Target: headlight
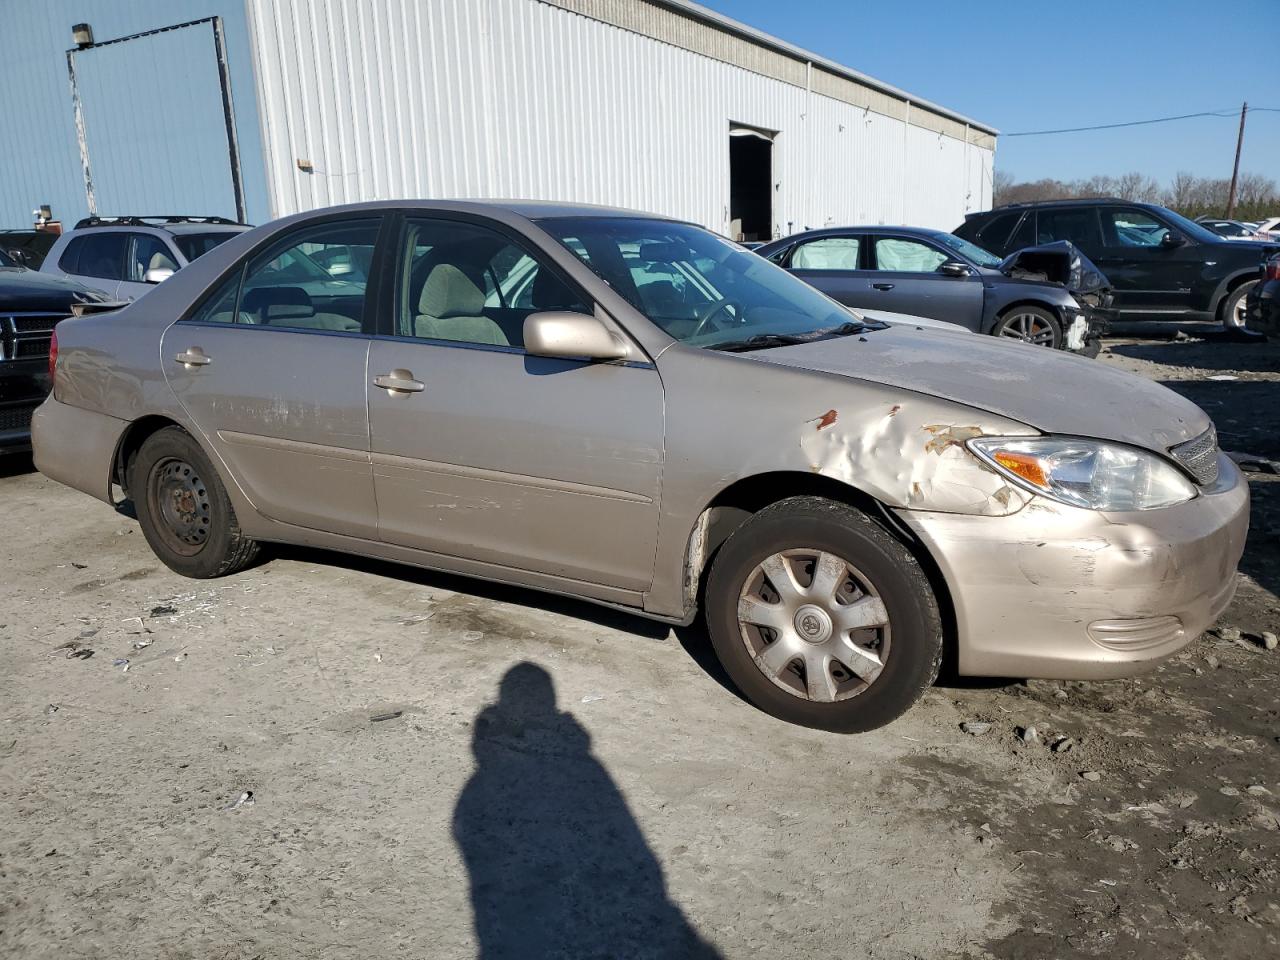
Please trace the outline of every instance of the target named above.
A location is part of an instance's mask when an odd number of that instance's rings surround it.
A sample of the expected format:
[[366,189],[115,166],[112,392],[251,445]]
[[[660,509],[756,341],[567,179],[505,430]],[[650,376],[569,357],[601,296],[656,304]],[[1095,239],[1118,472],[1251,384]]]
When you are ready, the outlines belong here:
[[1156,455],[1130,447],[1084,439],[1046,437],[1042,438],[979,438],[968,441],[970,450],[998,471],[1028,489],[1069,505],[1103,511],[1125,511],[1154,509],[1186,501],[1197,495],[1195,486],[1172,465]]

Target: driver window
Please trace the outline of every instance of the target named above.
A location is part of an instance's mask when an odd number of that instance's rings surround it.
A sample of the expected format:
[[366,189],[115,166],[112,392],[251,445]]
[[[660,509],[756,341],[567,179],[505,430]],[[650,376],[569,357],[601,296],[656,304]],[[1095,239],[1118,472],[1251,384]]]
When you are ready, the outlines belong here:
[[397,280],[397,336],[503,347],[523,347],[524,319],[537,312],[564,311],[590,314],[593,309],[554,272],[518,244],[494,230],[467,223],[439,220],[412,220],[407,223]]
[[876,239],[875,246],[877,269],[881,271],[932,273],[944,262],[948,259],[947,255],[920,241],[886,237]]
[[1141,211],[1129,209],[1103,210],[1102,215],[1103,228],[1111,245],[1123,247],[1135,247],[1146,248],[1159,247],[1168,233],[1168,228],[1153,217]]
[[790,263],[792,269],[819,271],[851,271],[859,269],[860,237],[827,237],[801,244],[793,254]]

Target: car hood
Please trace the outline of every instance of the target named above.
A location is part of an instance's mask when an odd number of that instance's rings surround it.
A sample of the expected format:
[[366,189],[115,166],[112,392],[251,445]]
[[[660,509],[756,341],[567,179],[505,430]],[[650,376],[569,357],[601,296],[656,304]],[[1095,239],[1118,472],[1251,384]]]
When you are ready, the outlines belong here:
[[95,291],[74,280],[45,273],[18,268],[0,268],[0,310],[41,312],[52,311],[69,311],[70,304],[105,299],[105,295]]
[[1017,342],[977,336],[958,339],[901,325],[862,334],[758,351],[744,355],[769,362],[848,377],[949,400],[1024,423],[1043,432],[1110,440],[1162,452],[1209,429],[1211,421],[1199,407],[1163,386],[1097,361]]

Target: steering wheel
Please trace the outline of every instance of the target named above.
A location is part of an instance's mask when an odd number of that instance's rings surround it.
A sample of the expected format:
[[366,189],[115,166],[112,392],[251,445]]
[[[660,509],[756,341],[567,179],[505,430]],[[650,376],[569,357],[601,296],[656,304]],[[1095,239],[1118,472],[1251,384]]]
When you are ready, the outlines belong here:
[[[733,306],[740,314],[742,307],[736,301],[725,299],[709,305],[699,319],[695,328],[689,336],[689,339],[695,338],[701,334],[713,318]],[[715,329],[724,329],[717,322]]]

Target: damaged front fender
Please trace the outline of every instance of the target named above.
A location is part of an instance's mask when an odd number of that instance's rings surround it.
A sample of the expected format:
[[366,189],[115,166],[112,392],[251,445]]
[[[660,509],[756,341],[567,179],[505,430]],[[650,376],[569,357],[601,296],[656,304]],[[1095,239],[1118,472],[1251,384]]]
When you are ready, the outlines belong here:
[[811,471],[841,481],[893,507],[1003,517],[1020,510],[1034,495],[1014,485],[966,450],[965,442],[976,437],[996,435],[1012,426],[1001,418],[937,419],[944,412],[936,402],[908,401],[880,405],[878,409],[846,411],[843,420],[839,408],[832,408],[801,426],[799,444]]

